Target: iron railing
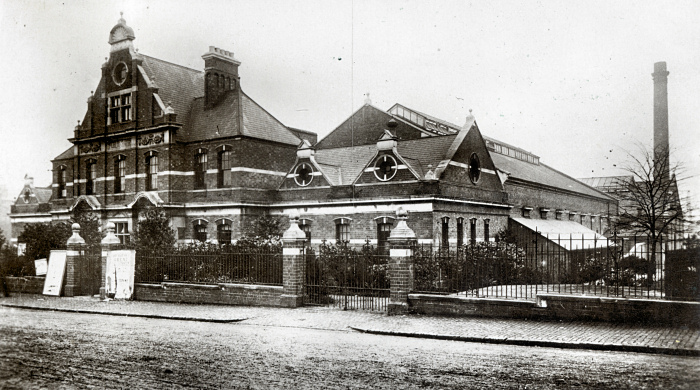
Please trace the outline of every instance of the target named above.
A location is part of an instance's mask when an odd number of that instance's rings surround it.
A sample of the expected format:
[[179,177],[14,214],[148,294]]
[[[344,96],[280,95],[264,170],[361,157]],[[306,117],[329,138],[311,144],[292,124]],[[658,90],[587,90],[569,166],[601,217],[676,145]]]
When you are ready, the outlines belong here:
[[521,299],[535,299],[538,293],[547,293],[657,299],[698,299],[698,269],[700,265],[699,251],[684,249],[680,240],[659,241],[654,247],[648,240],[637,237],[615,237],[611,239],[556,237],[532,233],[510,238],[510,242],[479,242],[456,248],[438,248],[419,246],[414,249],[414,292],[451,294],[474,297],[487,297]]
[[368,245],[360,247],[353,247],[346,245],[331,245],[325,244],[315,248],[306,248],[306,285],[305,304],[331,305],[345,310],[352,309],[378,311],[386,311],[389,303],[389,295],[388,254],[386,250]]
[[222,248],[214,251],[190,253],[186,251],[157,254],[139,254],[137,251],[136,260],[135,282],[144,283],[177,282],[209,284],[226,283],[260,284],[269,285],[283,285],[282,275],[283,271],[281,248],[251,248],[244,251],[229,251]]

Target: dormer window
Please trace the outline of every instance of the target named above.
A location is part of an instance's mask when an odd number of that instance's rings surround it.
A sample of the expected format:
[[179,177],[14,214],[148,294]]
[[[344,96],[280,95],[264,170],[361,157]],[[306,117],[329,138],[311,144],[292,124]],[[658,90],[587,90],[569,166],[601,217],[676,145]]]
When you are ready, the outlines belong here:
[[294,172],[294,179],[298,186],[308,186],[313,179],[313,169],[311,165],[307,163],[300,163],[296,168]]
[[396,161],[393,156],[385,154],[376,159],[374,172],[375,176],[381,181],[388,181],[392,179],[396,174],[398,166]]
[[109,97],[108,103],[109,105],[109,124],[113,124],[132,120],[131,101],[131,93],[126,93],[126,94],[114,96]]

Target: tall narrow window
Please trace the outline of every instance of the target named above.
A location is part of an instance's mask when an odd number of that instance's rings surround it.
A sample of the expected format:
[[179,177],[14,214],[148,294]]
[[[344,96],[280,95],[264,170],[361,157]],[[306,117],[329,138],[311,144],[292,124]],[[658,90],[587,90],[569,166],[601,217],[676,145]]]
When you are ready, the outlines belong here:
[[344,243],[349,242],[350,239],[349,220],[344,218],[336,220],[336,243]]
[[488,219],[484,219],[484,240],[485,242],[489,242],[490,238],[490,220]]
[[159,161],[157,155],[152,155],[149,157],[147,157],[146,162],[147,177],[146,182],[147,190],[149,191],[158,190],[158,172],[159,168],[158,167]]
[[58,197],[61,198],[65,198],[66,196],[66,168],[65,166],[61,166],[60,168],[59,166],[58,177]]
[[120,193],[125,191],[126,167],[126,160],[124,156],[118,156],[115,161],[115,170],[114,193]]
[[301,230],[305,233],[306,237],[306,245],[310,245],[311,243],[311,228],[310,224],[308,220],[301,220],[300,222],[300,226]]
[[232,234],[231,225],[227,223],[223,223],[217,226],[217,239],[219,244],[230,244],[231,242]]
[[441,226],[442,236],[441,243],[442,247],[446,248],[449,247],[449,217],[444,217],[442,218],[441,219]]
[[217,171],[218,171],[217,184],[219,188],[229,187],[232,185],[231,174],[231,151],[225,150],[218,154]]
[[115,222],[115,234],[119,240],[121,244],[128,244],[130,239],[129,231],[127,222]]
[[464,231],[463,233],[464,227],[463,220],[465,220],[461,217],[460,217],[458,218],[457,219],[457,246],[460,247],[463,245]]
[[206,188],[205,177],[207,169],[207,156],[206,151],[200,151],[195,157],[195,189],[202,189]]
[[477,228],[476,223],[477,219],[475,218],[471,218],[470,221],[470,244],[475,246],[477,234]]
[[380,221],[377,225],[377,245],[378,249],[383,250],[381,251],[388,249],[388,241],[391,231],[392,224],[387,222]]
[[86,169],[86,195],[92,195],[94,192],[94,183],[96,179],[97,175],[96,164],[94,160],[87,162]]
[[195,225],[194,229],[195,231],[195,240],[202,242],[205,242],[207,239],[207,230],[206,225]]

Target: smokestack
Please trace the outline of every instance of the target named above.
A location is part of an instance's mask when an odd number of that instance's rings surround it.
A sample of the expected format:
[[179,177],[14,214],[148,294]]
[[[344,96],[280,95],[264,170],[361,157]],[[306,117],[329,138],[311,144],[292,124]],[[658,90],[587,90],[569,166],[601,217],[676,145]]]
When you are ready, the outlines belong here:
[[654,72],[652,75],[654,83],[654,158],[655,164],[664,164],[664,167],[659,167],[656,169],[664,169],[662,173],[665,178],[669,178],[669,136],[668,113],[668,99],[667,84],[669,72],[667,71],[666,62],[658,62],[654,64]]

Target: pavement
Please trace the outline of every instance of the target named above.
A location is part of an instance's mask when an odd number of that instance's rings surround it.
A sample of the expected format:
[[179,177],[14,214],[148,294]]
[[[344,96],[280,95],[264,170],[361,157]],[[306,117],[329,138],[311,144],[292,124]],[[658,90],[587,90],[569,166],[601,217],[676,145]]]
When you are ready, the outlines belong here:
[[513,345],[616,351],[693,356],[700,356],[700,330],[681,326],[661,326],[634,324],[577,321],[551,321],[470,317],[441,317],[410,314],[406,315],[388,316],[384,313],[361,311],[344,311],[336,308],[311,306],[292,309],[263,307],[184,304],[119,300],[102,301],[97,297],[56,297],[16,293],[10,297],[0,298],[0,306],[15,309],[42,310],[167,319],[174,320],[228,323],[239,325],[307,328],[333,331],[360,332],[382,335]]

